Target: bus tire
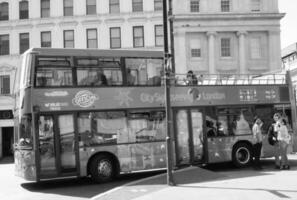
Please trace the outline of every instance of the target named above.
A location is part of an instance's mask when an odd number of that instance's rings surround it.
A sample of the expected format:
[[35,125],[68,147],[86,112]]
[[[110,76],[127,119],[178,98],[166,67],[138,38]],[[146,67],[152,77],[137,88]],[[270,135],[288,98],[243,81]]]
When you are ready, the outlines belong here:
[[247,166],[251,163],[252,159],[252,149],[251,145],[244,143],[238,143],[233,147],[232,156],[232,160],[233,164],[237,167],[243,167]]
[[104,183],[112,180],[114,177],[116,173],[116,168],[112,159],[110,156],[102,154],[98,155],[97,155],[91,160],[90,167],[90,172],[92,180],[97,183]]

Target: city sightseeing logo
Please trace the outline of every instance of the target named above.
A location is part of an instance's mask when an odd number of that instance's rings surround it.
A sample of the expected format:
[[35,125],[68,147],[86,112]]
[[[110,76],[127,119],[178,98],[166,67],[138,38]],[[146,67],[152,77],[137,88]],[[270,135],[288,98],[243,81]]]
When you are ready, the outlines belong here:
[[79,91],[72,100],[73,105],[77,105],[84,108],[92,106],[96,100],[99,100],[99,97],[91,92],[87,90],[82,90],[84,91]]

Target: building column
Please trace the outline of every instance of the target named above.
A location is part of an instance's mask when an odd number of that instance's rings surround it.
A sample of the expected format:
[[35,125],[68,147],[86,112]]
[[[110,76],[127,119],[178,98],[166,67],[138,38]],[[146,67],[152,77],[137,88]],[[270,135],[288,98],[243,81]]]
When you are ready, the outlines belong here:
[[217,33],[213,31],[211,32],[207,32],[208,40],[208,60],[209,72],[210,74],[214,74],[216,73],[215,64],[215,59],[216,61],[215,54],[215,37]]
[[178,56],[179,59],[176,59],[175,62],[175,67],[176,65],[175,73],[178,74],[186,74],[189,69],[188,70],[188,65],[189,59],[186,54],[185,52],[187,52],[186,33],[184,30],[176,30],[174,33],[174,45],[180,48],[176,48],[174,54],[175,52],[175,56],[179,55]]
[[281,69],[281,54],[280,37],[280,31],[278,30],[272,30],[268,32],[269,50],[268,49],[269,59],[269,71],[276,71]]
[[246,31],[239,31],[238,30],[237,35],[239,38],[239,74],[243,74],[246,73],[246,51],[245,53],[246,46],[245,42],[247,33]]

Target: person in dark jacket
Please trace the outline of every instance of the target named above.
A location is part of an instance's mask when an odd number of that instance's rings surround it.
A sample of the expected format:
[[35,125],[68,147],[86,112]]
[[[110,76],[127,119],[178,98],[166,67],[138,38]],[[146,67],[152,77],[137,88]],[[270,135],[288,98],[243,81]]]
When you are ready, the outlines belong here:
[[273,122],[269,128],[268,133],[268,140],[269,144],[273,146],[274,147],[275,163],[275,168],[278,169],[280,168],[280,146],[278,141],[277,138],[280,126],[281,115],[279,113],[275,113],[273,117],[274,123]]
[[192,70],[189,70],[187,74],[186,84],[189,85],[197,85],[198,84],[198,80],[196,75],[194,74]]

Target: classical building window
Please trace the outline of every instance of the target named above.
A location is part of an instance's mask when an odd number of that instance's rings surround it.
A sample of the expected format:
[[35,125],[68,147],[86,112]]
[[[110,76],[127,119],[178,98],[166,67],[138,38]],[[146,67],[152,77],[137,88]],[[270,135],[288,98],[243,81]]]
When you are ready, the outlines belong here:
[[190,42],[190,48],[191,58],[200,58],[201,56],[201,40],[197,38],[193,39],[191,39]]
[[121,48],[121,31],[120,27],[114,27],[110,28],[110,48]]
[[163,1],[161,0],[154,0],[154,11],[162,11],[163,9]]
[[143,26],[134,26],[133,29],[133,47],[144,47],[144,30]]
[[19,34],[20,50],[20,54],[24,53],[28,48],[29,50],[29,33],[21,33]]
[[74,30],[64,30],[64,48],[74,48]]
[[29,14],[27,13],[29,13],[28,6],[28,1],[20,1],[19,4],[19,19],[27,19],[29,18]]
[[251,58],[253,59],[257,59],[261,58],[261,38],[259,37],[254,37],[256,38],[251,38],[250,41]]
[[109,0],[109,12],[112,13],[120,13],[120,5],[119,0]]
[[231,38],[221,38],[221,57],[231,57]]
[[86,13],[87,15],[91,15],[96,14],[96,0],[87,0],[86,3]]
[[9,47],[10,49],[9,44],[9,35],[7,34],[5,35],[0,35],[0,55],[9,55]]
[[51,32],[49,31],[45,31],[47,32],[41,32],[41,47],[51,47]]
[[4,2],[0,4],[0,21],[4,21],[9,19],[9,10],[8,12],[9,8],[9,4],[6,2]]
[[10,94],[10,76],[8,75],[1,75],[0,78],[1,90],[1,94]]
[[163,25],[155,25],[155,46],[164,46],[164,38]]
[[224,12],[230,12],[230,0],[221,0],[221,11]]
[[50,17],[50,0],[41,0],[41,18],[45,18]]
[[251,0],[251,11],[256,12],[260,11],[260,7],[261,5],[260,0]]
[[64,16],[73,16],[73,0],[64,0],[64,6],[63,4],[64,12]]
[[193,12],[199,12],[200,8],[199,9],[200,3],[199,5],[200,1],[201,0],[191,0],[190,3],[190,11]]
[[142,12],[143,10],[143,0],[132,0],[132,11],[135,12]]
[[97,29],[87,29],[87,48],[98,48],[97,33]]

